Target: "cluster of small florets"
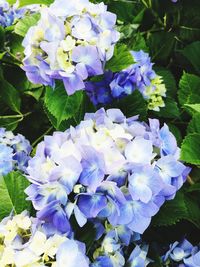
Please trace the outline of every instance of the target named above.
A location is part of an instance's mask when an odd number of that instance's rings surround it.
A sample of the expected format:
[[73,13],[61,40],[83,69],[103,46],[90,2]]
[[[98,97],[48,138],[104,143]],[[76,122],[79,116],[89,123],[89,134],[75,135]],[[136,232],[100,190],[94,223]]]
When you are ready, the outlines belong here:
[[17,5],[10,6],[10,4],[5,0],[0,0],[0,26],[5,27],[11,26],[16,20],[24,16],[25,12],[25,10],[24,8],[20,9],[17,9]]
[[[102,227],[100,227],[98,222],[98,226],[96,226],[96,233],[99,240],[100,237],[100,242],[96,242],[94,247],[98,247],[93,251],[93,259],[90,267],[121,267],[125,266],[134,267],[143,267],[147,266],[150,261],[147,257],[148,250],[148,246],[143,244],[140,235],[133,232],[125,226],[112,227],[111,225],[105,223],[104,233],[102,233]],[[130,244],[133,246],[134,244],[134,248],[130,254],[130,250],[127,249]],[[101,234],[104,235],[101,238]],[[97,244],[99,243],[99,246],[95,245]]]
[[163,262],[165,266],[185,267],[196,267],[200,266],[200,247],[198,246],[193,246],[188,240],[184,239],[182,240],[184,241],[178,242],[176,241],[175,243],[171,244],[169,249],[166,254],[162,257]]
[[150,119],[148,124],[139,122],[136,117],[126,118],[120,110],[116,109],[105,110],[100,108],[96,113],[86,114],[85,119],[76,128],[72,127],[65,132],[56,132],[51,136],[45,136],[43,141],[38,145],[35,156],[30,160],[27,170],[29,179],[32,184],[25,190],[37,211],[38,218],[52,224],[55,228],[62,232],[71,233],[70,219],[74,217],[81,228],[87,221],[96,219],[109,222],[113,226],[125,226],[132,231],[142,234],[150,224],[152,216],[156,214],[165,200],[172,199],[185,180],[189,170],[179,160],[179,150],[175,138],[166,125],[160,128],[159,121],[155,119]]
[[112,57],[115,43],[119,40],[119,34],[114,28],[116,21],[116,15],[107,11],[107,7],[104,3],[96,4],[91,3],[87,0],[75,0],[71,1],[57,0],[48,8],[44,8],[41,12],[41,18],[36,25],[30,28],[23,42],[25,56],[23,69],[25,70],[28,78],[31,82],[36,83],[53,86],[55,85],[55,80],[62,80],[69,95],[77,91],[85,88],[84,81],[91,76],[103,74],[104,63]]
[[5,175],[9,173],[10,171],[15,170],[20,170],[24,172],[26,171],[26,168],[28,164],[28,160],[30,159],[30,153],[32,149],[29,142],[23,135],[19,134],[15,135],[10,131],[6,131],[5,128],[0,128],[0,175]]
[[11,5],[5,0],[0,0],[0,26],[5,27],[11,26],[12,25],[18,20],[24,17],[25,14],[29,11],[31,12],[40,10],[38,5],[31,5],[28,7],[19,8],[18,2],[14,3],[16,4]]
[[23,267],[27,266],[32,267],[43,267],[47,266],[58,267],[62,267],[66,265],[69,267],[80,266],[85,267],[89,267],[89,261],[85,255],[85,245],[82,243],[68,238],[67,236],[56,233],[51,234],[51,232],[48,228],[44,228],[42,224],[37,219],[29,217],[28,213],[25,211],[18,215],[5,218],[0,224],[0,266],[4,267],[8,266]]
[[148,54],[142,51],[131,51],[135,63],[126,69],[122,71],[117,73],[113,73],[110,71],[105,72],[102,80],[97,82],[89,81],[91,82],[86,82],[86,91],[94,105],[111,103],[115,99],[119,99],[128,95],[132,94],[135,90],[139,90],[142,94],[144,98],[148,101],[148,108],[152,110],[159,111],[159,108],[165,106],[163,99],[166,95],[166,89],[161,76],[158,76],[152,68],[153,65],[150,58]]

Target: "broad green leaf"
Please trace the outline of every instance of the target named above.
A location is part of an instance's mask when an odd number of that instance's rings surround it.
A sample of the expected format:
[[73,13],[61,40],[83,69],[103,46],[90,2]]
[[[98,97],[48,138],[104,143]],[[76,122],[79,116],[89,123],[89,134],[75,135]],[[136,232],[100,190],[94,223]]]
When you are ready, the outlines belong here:
[[136,32],[138,33],[134,35],[133,38],[132,37],[128,43],[129,46],[131,50],[137,51],[142,50],[145,52],[149,52],[149,49],[147,45],[144,37],[138,32]]
[[29,184],[28,180],[19,172],[17,172],[14,171],[3,177],[2,175],[0,178],[0,219],[3,219],[4,217],[9,215],[11,211],[13,211],[17,214],[22,212],[24,209],[30,210],[31,204],[30,206],[30,202],[25,200],[27,196],[24,192],[24,191],[27,187]]
[[200,206],[198,204],[198,199],[194,198],[191,197],[193,196],[186,196],[185,194],[184,201],[187,208],[187,214],[185,218],[185,219],[193,223],[196,227],[200,228]]
[[4,45],[5,37],[5,35],[3,27],[0,26],[0,51],[3,51],[1,50]]
[[181,105],[190,104],[200,103],[200,93],[199,95],[200,89],[200,77],[197,76],[192,74],[184,73],[180,80],[179,85],[178,98]]
[[106,67],[107,70],[112,70],[110,71],[117,72],[123,70],[130,66],[130,65],[134,63],[134,60],[128,48],[125,44],[119,44],[121,45],[116,45],[115,48],[113,57],[107,62]]
[[196,112],[200,113],[200,104],[185,104],[184,106],[190,110],[192,110],[193,113],[193,111]]
[[40,98],[43,92],[43,87],[38,87],[40,88],[36,88],[32,90],[28,90],[24,92],[26,95],[29,95],[36,99],[38,101]]
[[39,19],[40,19],[40,15],[39,13],[35,13],[33,14],[24,16],[21,20],[19,20],[15,26],[14,30],[16,34],[17,34],[23,37],[25,36],[30,27],[36,25]]
[[186,161],[184,162],[196,165],[200,165],[200,134],[198,133],[193,133],[195,134],[190,134],[186,136],[186,137],[183,141],[181,148],[181,160]]
[[51,4],[53,1],[54,0],[19,0],[19,5],[20,7],[28,5],[36,4],[47,5],[47,6]]
[[23,37],[18,35],[14,33],[13,32],[9,39],[9,44],[10,50],[15,57],[19,60],[22,60],[23,58],[23,53],[24,49],[22,45],[22,43]]
[[20,94],[21,95],[23,95],[24,91],[31,90],[33,89],[31,88],[37,88],[42,86],[40,85],[32,84],[27,78],[26,74],[25,73],[20,67],[11,65],[6,65],[4,68],[4,72],[6,79],[9,83],[13,85]]
[[63,120],[60,124],[60,125],[57,124],[57,120],[56,119],[48,110],[44,105],[44,111],[48,119],[52,125],[55,129],[60,131],[64,131],[70,127],[71,124],[72,126],[72,123],[70,124],[71,123],[67,121],[69,120]]
[[199,61],[200,55],[200,41],[196,41],[198,42],[194,42],[188,45],[184,48],[182,52],[184,56],[188,59],[198,74],[199,72],[200,74],[200,59]]
[[9,83],[6,80],[2,79],[0,81],[0,95],[2,99],[10,108],[12,110],[18,113],[20,113],[20,111],[21,101],[20,96],[18,92],[15,87],[14,87]]
[[197,113],[193,115],[192,119],[189,123],[188,126],[187,131],[188,135],[190,133],[199,133],[200,135],[200,114],[198,113]]
[[117,19],[122,21],[125,22],[131,22],[133,18],[134,6],[131,2],[127,1],[123,1],[117,0],[116,1],[112,1],[112,4],[110,6],[110,11],[111,11],[117,15]]
[[175,78],[171,72],[171,71],[168,70],[164,68],[160,68],[156,67],[154,68],[157,74],[163,78],[163,82],[165,85],[167,90],[166,94],[168,95],[166,96],[172,97],[176,96],[177,90],[176,82]]
[[169,58],[173,51],[174,46],[175,42],[174,34],[171,32],[167,32],[161,31],[163,32],[157,32],[149,34],[148,45],[150,48],[151,53],[152,57],[152,61],[164,62],[168,61]]
[[187,189],[187,193],[188,192],[200,191],[200,183],[197,183],[192,185]]
[[165,107],[162,108],[161,107],[159,112],[154,112],[154,114],[160,117],[167,118],[179,118],[180,116],[180,111],[177,104],[175,100],[169,97],[166,98],[163,98],[163,99],[165,103]]
[[46,87],[45,100],[45,106],[50,113],[55,117],[56,121],[56,127],[57,129],[60,125],[62,121],[66,120],[75,116],[79,109],[82,101],[82,97],[83,95],[82,91],[79,91],[74,94],[70,96],[68,96],[64,88],[63,83],[59,83],[54,90],[50,87]]
[[178,191],[180,192],[177,192],[175,197],[173,200],[167,201],[165,203],[161,208],[157,215],[152,219],[152,224],[155,226],[169,226],[175,224],[181,220],[185,220],[189,221],[195,225],[196,227],[200,228],[200,209],[198,205],[197,201],[192,195],[183,193],[183,191]]
[[178,222],[182,219],[186,217],[187,213],[187,208],[184,201],[184,196],[182,192],[177,192],[176,196],[173,200],[167,201],[165,203],[161,208],[157,215],[154,216],[152,220],[152,224],[155,226],[167,226],[172,225]]
[[[129,41],[131,37],[134,36],[134,41],[135,39],[136,31],[138,27],[138,25],[132,24],[124,24],[126,25],[122,24],[124,25],[119,25],[117,28],[117,29],[120,33],[120,41],[124,40],[122,41],[125,43],[126,41],[126,43],[131,49],[132,41]],[[129,45],[128,45],[128,41],[131,44]]]
[[17,118],[7,118],[3,116],[0,116],[0,127],[3,127],[7,129],[7,130],[11,130],[11,131],[15,130],[18,125],[18,124],[23,118],[24,117],[19,118],[15,117]]
[[15,4],[17,2],[14,0],[8,0],[7,2],[11,5]]

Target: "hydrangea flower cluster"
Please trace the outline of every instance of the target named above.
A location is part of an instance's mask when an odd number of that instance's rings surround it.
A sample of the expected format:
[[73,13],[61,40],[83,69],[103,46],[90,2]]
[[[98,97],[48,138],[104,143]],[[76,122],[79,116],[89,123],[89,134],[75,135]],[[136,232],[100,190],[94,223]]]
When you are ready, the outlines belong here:
[[[113,227],[110,225],[106,224],[105,230],[105,234],[101,240],[100,245],[93,253],[93,261],[89,267],[121,267],[125,266],[136,267],[143,267],[147,266],[150,261],[147,257],[148,247],[147,245],[143,245],[141,241],[140,235],[132,232],[131,230],[124,226]],[[135,245],[133,250],[130,255],[127,255],[127,248],[130,244]],[[97,231],[97,235],[99,235],[99,231]]]
[[0,266],[3,267],[9,266],[22,267],[28,266],[29,267],[45,267],[43,266],[61,267],[65,266],[72,267],[76,266],[89,267],[89,261],[85,254],[85,246],[84,244],[73,239],[69,239],[66,235],[61,235],[57,233],[50,234],[37,219],[30,217],[26,211],[25,211],[20,214],[5,218],[0,224]]
[[78,90],[85,89],[84,80],[91,76],[103,74],[104,63],[112,57],[115,43],[119,40],[119,34],[114,28],[116,21],[116,15],[107,11],[107,7],[104,3],[96,4],[91,3],[87,0],[74,0],[70,1],[60,0],[56,0],[51,4],[49,8],[44,8],[41,12],[41,18],[36,25],[30,28],[23,42],[25,57],[23,61],[24,65],[23,68],[26,72],[28,79],[32,82],[47,85],[54,87],[56,79],[63,81],[66,91],[70,95]]
[[170,245],[170,249],[167,252],[162,258],[164,263],[167,266],[171,266],[173,263],[173,266],[182,267],[196,267],[200,266],[200,247],[196,246],[193,246],[188,240],[184,239],[183,240],[183,241],[179,243],[177,241]]
[[7,27],[13,25],[16,21],[24,16],[28,10],[31,10],[31,12],[39,10],[39,6],[37,5],[32,5],[22,8],[18,8],[18,4],[17,1],[14,5],[10,5],[6,0],[0,0],[0,26],[5,27]]
[[122,234],[121,228],[117,231],[111,230],[107,232],[102,241],[101,247],[95,250],[93,256],[94,260],[90,260],[86,255],[86,251],[85,244],[76,240],[72,237],[52,231],[52,229],[44,226],[42,222],[35,218],[29,216],[28,212],[25,211],[20,214],[4,218],[0,224],[0,266],[3,267],[9,266],[24,267],[46,267],[44,266],[61,267],[65,266],[72,267],[78,266],[85,267],[117,267],[124,266],[125,262],[131,267],[146,267],[150,261],[147,257],[148,246],[144,245],[136,245],[128,259],[129,260],[125,260],[122,248],[124,247],[123,240],[129,244],[126,234]]
[[30,159],[30,153],[32,149],[29,142],[23,135],[19,134],[15,135],[10,131],[6,131],[5,128],[0,128],[0,175],[5,175],[9,173],[10,171],[15,170],[20,170],[24,172],[26,171],[26,168],[28,164],[28,160]]
[[148,108],[152,110],[159,111],[159,107],[164,107],[164,103],[163,99],[166,95],[166,89],[161,76],[158,76],[152,68],[153,64],[151,62],[149,55],[141,50],[142,51],[131,51],[135,63],[126,69],[118,73],[113,73],[110,71],[105,72],[102,80],[97,82],[92,81],[86,82],[86,91],[94,105],[111,103],[115,99],[119,99],[125,96],[132,94],[135,90],[139,90],[142,94],[144,98],[148,101]]
[[5,27],[12,25],[15,21],[15,20],[20,18],[24,16],[25,12],[25,10],[24,8],[18,9],[16,4],[12,6],[5,0],[0,0],[0,26]]
[[72,127],[65,132],[54,132],[53,136],[45,136],[43,141],[37,147],[36,154],[29,162],[27,179],[32,183],[26,190],[28,197],[37,211],[37,217],[62,232],[71,233],[70,219],[74,217],[81,228],[89,220],[99,220],[110,223],[113,227],[123,226],[132,231],[142,234],[150,224],[152,216],[156,214],[165,200],[172,199],[185,180],[190,169],[184,166],[179,160],[179,150],[175,138],[166,125],[160,128],[159,121],[155,119],[150,119],[148,124],[138,121],[137,117],[126,118],[119,109],[112,109],[108,110],[100,109],[96,113],[86,114],[84,120],[76,128]]

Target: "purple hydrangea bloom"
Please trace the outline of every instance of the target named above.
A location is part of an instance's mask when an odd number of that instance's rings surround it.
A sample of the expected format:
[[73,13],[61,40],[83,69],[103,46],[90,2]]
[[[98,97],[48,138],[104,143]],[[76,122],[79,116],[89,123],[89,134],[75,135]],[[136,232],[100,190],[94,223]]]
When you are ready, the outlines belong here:
[[167,262],[169,265],[169,263],[174,264],[176,264],[172,266],[185,267],[196,267],[200,266],[200,250],[198,246],[193,246],[188,240],[184,239],[180,243],[177,241],[170,245],[170,248],[162,258],[163,262]]
[[196,267],[200,266],[200,250],[196,251],[195,250],[189,258],[186,258],[183,260],[185,267]]
[[16,5],[12,6],[10,6],[8,2],[4,0],[1,0],[0,5],[0,26],[5,27],[11,26],[16,20],[24,16],[25,12],[25,9],[23,8],[19,9],[18,10]]
[[18,4],[17,1],[14,5],[10,5],[6,0],[1,0],[0,3],[0,26],[5,27],[11,26],[12,25],[19,19],[23,18],[27,13],[27,12],[31,12],[31,13],[39,10],[39,6],[37,5],[30,5],[22,8],[18,8]]
[[184,239],[181,243],[177,242],[177,241],[170,245],[170,248],[165,255],[164,257],[163,255],[163,261],[165,261],[169,258],[174,261],[176,262],[180,262],[184,259],[191,255],[192,254],[193,246],[188,240]]
[[54,87],[56,80],[62,80],[66,90],[69,95],[73,94],[76,90],[81,90],[85,88],[84,82],[88,77],[103,74],[103,69],[106,61],[112,57],[115,44],[119,38],[119,33],[114,29],[116,21],[116,15],[107,11],[107,6],[102,3],[98,4],[91,3],[87,0],[74,0],[70,2],[63,0],[56,0],[51,4],[49,8],[44,8],[41,12],[41,17],[36,26],[31,27],[27,33],[23,42],[25,57],[23,61],[24,65],[23,67],[29,80],[34,83],[48,85]]
[[26,168],[28,164],[28,160],[30,159],[30,153],[32,149],[29,142],[25,137],[20,134],[15,135],[10,131],[6,131],[6,129],[4,128],[0,128],[0,175],[5,175],[11,171],[14,170],[20,170],[24,172],[26,172]]
[[132,252],[128,260],[128,265],[126,266],[133,267],[144,267],[148,266],[148,265],[150,261],[147,257],[148,248],[149,247],[145,245],[145,246],[142,247],[136,246]]
[[152,216],[154,216],[165,201],[174,197],[176,192],[183,184],[190,169],[179,161],[179,150],[175,138],[166,125],[160,127],[158,120],[150,120],[148,124],[138,121],[136,117],[128,118],[118,109],[107,110],[101,109],[94,113],[86,114],[84,120],[76,128],[72,127],[64,132],[56,132],[51,136],[45,136],[43,141],[37,147],[36,154],[29,162],[27,179],[32,183],[26,190],[28,197],[37,211],[37,216],[62,232],[71,232],[70,223],[73,216],[81,228],[88,220],[98,226],[98,236],[102,235],[102,228],[97,222],[107,222],[113,227],[121,227],[126,230],[127,235],[121,234],[124,243],[128,243],[132,232],[142,234],[150,224]]
[[[131,238],[128,238],[128,243],[122,241],[127,240],[123,238],[128,235],[124,233],[127,231],[127,228],[122,226],[112,228],[111,225],[106,225],[106,233],[101,241],[101,245],[94,251],[93,256],[94,260],[90,267],[102,267],[106,266],[115,267],[121,267],[125,266],[136,267],[145,267],[149,264],[150,260],[147,258],[148,246],[144,245],[137,245],[138,242],[142,243],[141,242],[140,238],[133,232],[130,233]],[[137,244],[129,256],[128,248],[129,244]],[[129,234],[129,229],[128,232]]]
[[69,239],[62,243],[58,249],[56,256],[56,262],[58,267],[61,267],[66,265],[70,267],[75,267],[79,265],[83,267],[89,267],[89,261],[85,254],[86,252],[86,250],[84,244],[82,243],[77,242],[77,241]]
[[77,267],[75,266],[89,267],[89,260],[86,255],[85,244],[75,240],[64,234],[53,232],[51,233],[50,227],[46,227],[42,222],[35,218],[29,216],[28,212],[26,210],[20,214],[13,216],[12,215],[3,219],[0,223],[0,239],[1,243],[0,260],[0,266],[7,266],[11,265],[16,266],[42,266],[40,267],[48,266],[50,260],[52,266],[62,267],[66,265],[69,267]]
[[103,76],[102,80],[97,82],[90,81],[85,83],[86,91],[94,105],[111,103],[115,99],[119,99],[132,94],[135,90],[139,90],[143,96],[148,102],[149,109],[158,111],[159,107],[163,107],[164,105],[162,98],[166,96],[166,89],[164,85],[160,76],[158,76],[152,68],[153,64],[151,62],[149,55],[141,50],[137,52],[135,51],[131,51],[135,63],[126,69],[122,71],[117,73],[113,73],[110,71],[106,71]]

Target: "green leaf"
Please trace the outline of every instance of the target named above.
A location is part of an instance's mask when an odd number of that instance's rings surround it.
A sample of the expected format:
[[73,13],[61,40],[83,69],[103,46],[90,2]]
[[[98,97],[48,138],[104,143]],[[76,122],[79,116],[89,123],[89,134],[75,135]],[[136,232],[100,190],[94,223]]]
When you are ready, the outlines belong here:
[[157,67],[153,68],[155,69],[156,73],[157,74],[163,78],[163,83],[165,84],[167,91],[167,96],[172,97],[176,96],[177,90],[176,81],[172,73],[168,70],[164,68]]
[[16,34],[20,35],[20,36],[24,37],[31,26],[36,25],[39,19],[40,19],[40,15],[39,13],[35,13],[33,14],[24,16],[23,18],[19,20],[15,26],[14,30]]
[[152,61],[165,62],[169,59],[170,56],[173,51],[174,46],[175,42],[174,34],[172,32],[168,32],[160,31],[161,32],[157,32],[149,34],[148,45],[149,45],[152,57]]
[[131,49],[132,50],[136,51],[143,50],[145,52],[149,52],[149,49],[147,45],[144,37],[138,32],[138,33],[133,36],[129,42],[129,46]]
[[188,135],[190,133],[199,133],[200,135],[200,114],[198,113],[197,113],[193,115],[192,119],[188,125],[187,131]]
[[193,111],[196,112],[200,113],[200,104],[185,104],[184,106],[193,112]]
[[66,120],[75,116],[79,109],[82,101],[82,95],[83,97],[82,91],[79,91],[74,94],[70,96],[68,96],[64,88],[63,83],[59,83],[54,90],[50,87],[46,87],[45,100],[45,106],[50,113],[55,117],[56,121],[56,127],[57,129],[60,125],[62,121]]
[[43,92],[43,87],[38,87],[40,88],[36,88],[32,90],[25,91],[24,93],[27,95],[29,95],[36,99],[38,101],[40,98]]
[[125,69],[130,66],[130,65],[134,63],[134,60],[128,48],[125,44],[118,44],[120,45],[116,45],[115,48],[113,57],[108,61],[105,68],[114,72],[117,72]]
[[23,55],[24,49],[22,45],[23,37],[18,35],[14,33],[13,32],[11,36],[10,34],[9,43],[10,44],[8,44],[10,48],[10,50],[15,57],[19,60],[22,60],[24,56]]
[[165,106],[166,107],[161,108],[159,112],[154,112],[154,114],[160,117],[167,118],[179,118],[180,116],[180,111],[176,102],[174,99],[167,97],[168,98],[164,98]]
[[200,183],[197,183],[192,185],[187,189],[187,193],[188,192],[200,191]]
[[180,80],[179,85],[178,98],[181,105],[183,106],[186,104],[191,104],[200,103],[200,93],[199,95],[200,89],[200,77],[197,76],[192,74],[184,73]]
[[200,54],[200,41],[196,41],[198,42],[194,42],[189,45],[188,45],[184,48],[182,52],[184,56],[188,59],[198,74],[199,72],[200,74],[200,60],[199,62]]
[[57,122],[57,121],[55,117],[51,114],[45,106],[43,107],[44,109],[44,111],[48,119],[52,125],[55,129],[60,131],[64,131],[70,127],[71,124],[72,126],[71,120],[70,122],[67,120],[63,120],[58,127]]
[[0,96],[4,102],[5,103],[10,107],[10,109],[18,113],[20,113],[20,111],[21,101],[20,96],[17,90],[9,83],[5,80],[3,79],[1,80],[0,81]]
[[173,200],[167,201],[166,202],[161,208],[157,215],[153,217],[152,222],[153,225],[156,226],[167,226],[172,225],[178,222],[185,217],[186,217],[187,213],[187,208],[184,201],[184,196],[182,192],[177,192],[176,196]]
[[15,130],[18,125],[18,124],[22,119],[24,117],[18,118],[4,118],[4,116],[0,116],[0,127],[3,127],[7,129],[7,130],[11,130],[11,131]]
[[152,220],[152,224],[155,226],[169,226],[175,224],[181,220],[185,220],[189,221],[195,225],[196,227],[200,228],[200,210],[198,205],[198,201],[192,196],[182,191],[180,191],[176,193],[176,197],[172,200],[166,202],[161,208],[159,212]]
[[186,214],[185,219],[193,223],[196,227],[200,228],[200,208],[198,204],[198,199],[194,198],[193,198],[190,196],[185,196],[184,200],[187,210],[187,216]]
[[54,2],[52,1],[54,0],[19,0],[19,7],[25,6],[27,5],[38,4],[45,5],[49,5]]
[[128,22],[132,21],[133,18],[134,6],[131,2],[127,1],[123,1],[117,0],[116,1],[112,1],[112,4],[110,6],[110,11],[111,11],[116,14],[118,19],[122,21]]
[[5,35],[3,27],[0,26],[0,51],[3,51],[1,49],[3,48],[5,40]]
[[184,162],[192,164],[196,165],[200,165],[200,134],[198,133],[193,133],[195,134],[191,134],[187,135],[182,144],[181,149],[181,160],[186,161]]
[[31,203],[25,200],[27,196],[24,192],[24,191],[27,187],[29,184],[28,180],[19,172],[17,172],[13,171],[7,175],[3,177],[2,175],[0,178],[0,219],[2,219],[6,216],[8,216],[12,210],[17,214],[22,212],[22,211],[26,209],[30,211]]

